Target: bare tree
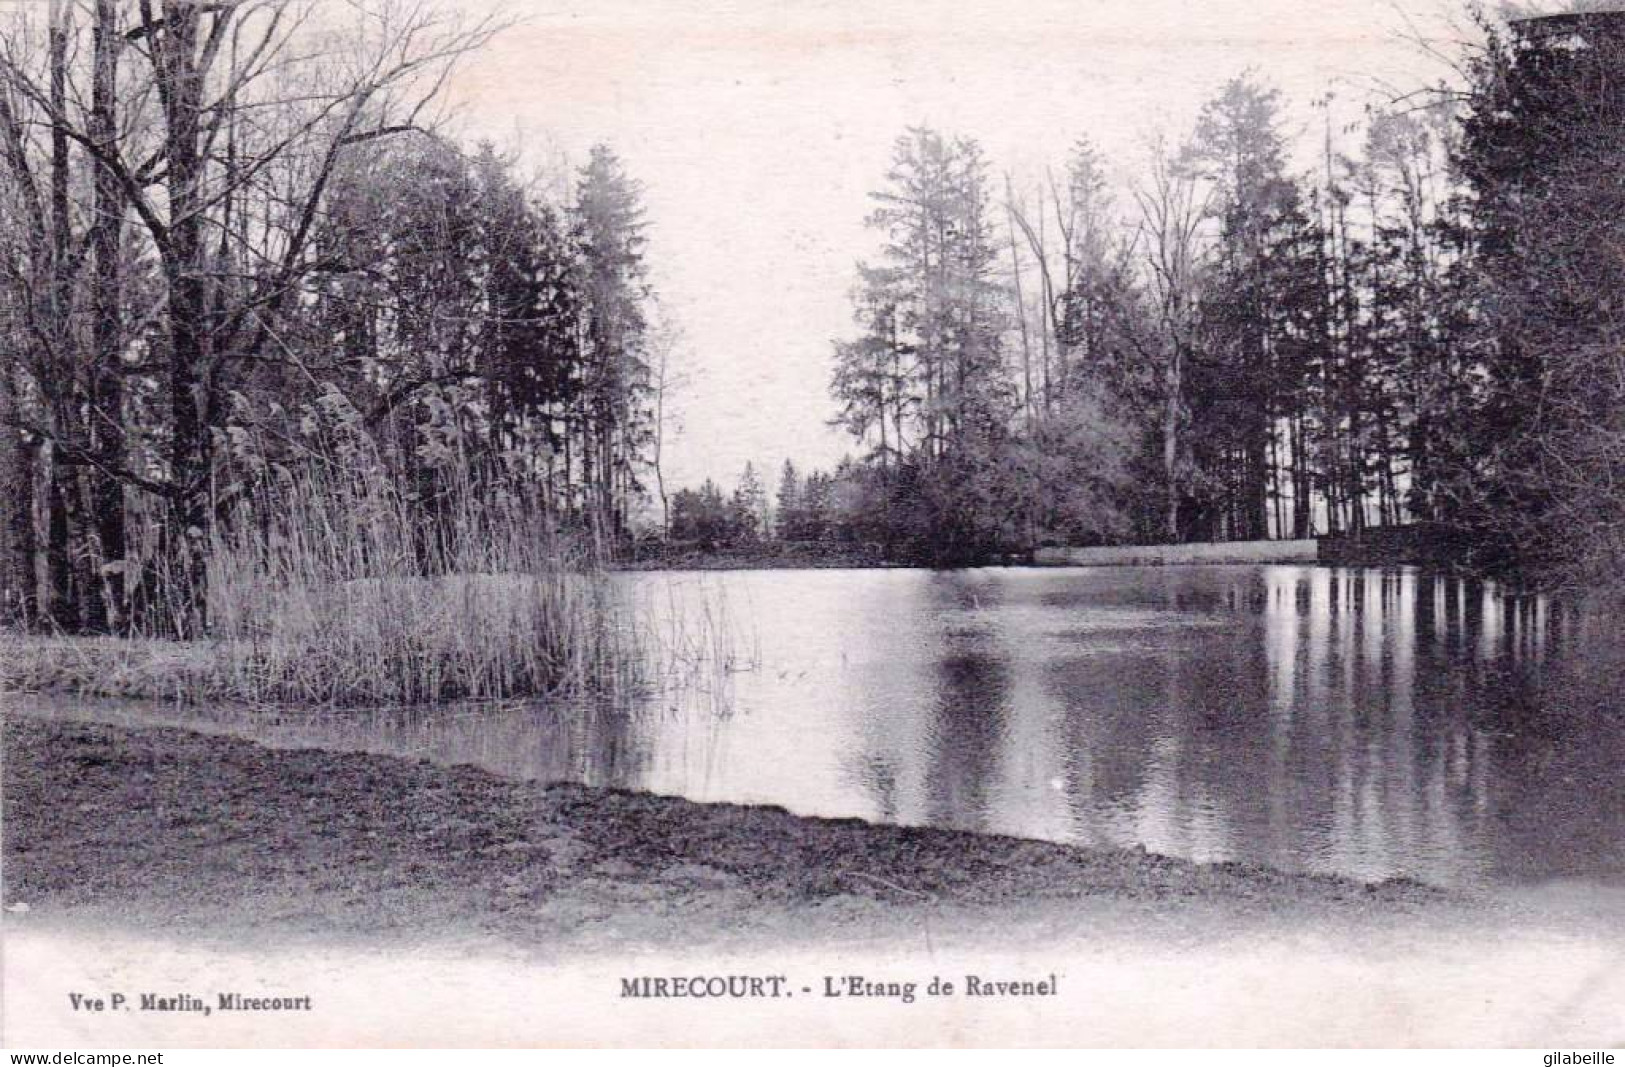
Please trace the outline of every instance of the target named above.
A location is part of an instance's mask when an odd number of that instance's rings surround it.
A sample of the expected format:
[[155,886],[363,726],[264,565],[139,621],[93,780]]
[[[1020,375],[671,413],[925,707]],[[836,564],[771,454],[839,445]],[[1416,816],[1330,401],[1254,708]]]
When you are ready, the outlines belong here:
[[[23,366],[47,402],[44,411],[8,413],[25,432],[47,443],[54,464],[94,469],[97,489],[82,501],[86,510],[117,514],[117,498],[127,486],[165,502],[167,545],[182,556],[209,529],[215,476],[214,435],[223,425],[233,390],[257,367],[283,360],[282,322],[308,280],[349,266],[325,260],[313,243],[332,182],[351,146],[429,129],[446,79],[456,62],[502,28],[496,16],[472,22],[417,3],[356,3],[339,8],[303,0],[135,0],[91,0],[89,71],[83,70],[80,20],[67,0],[53,0],[43,32],[19,15],[0,45],[0,137],[8,195],[30,232],[11,278],[29,345]],[[153,358],[140,371],[162,384],[165,413],[159,462],[130,463],[120,413],[134,334],[121,322],[121,264],[148,255],[156,267],[156,328],[140,340]],[[118,518],[106,518],[97,525],[102,561],[121,563],[123,534]],[[90,329],[81,329],[76,287],[87,254],[91,262]],[[84,515],[69,515],[64,525],[85,528]]]
[[1161,370],[1163,405],[1161,424],[1163,474],[1166,482],[1164,519],[1166,536],[1172,540],[1179,539],[1181,430],[1184,413],[1185,374],[1196,339],[1203,260],[1201,232],[1211,210],[1195,178],[1176,164],[1164,141],[1159,139],[1154,149],[1149,180],[1135,195],[1141,214],[1140,225],[1155,313],[1156,331],[1151,345],[1141,344],[1142,350]]
[[667,315],[663,313],[657,315],[650,331],[648,343],[653,410],[649,459],[661,508],[661,537],[669,537],[671,529],[670,503],[664,473],[665,446],[669,438],[682,432],[681,418],[677,410],[677,398],[690,384],[690,376],[680,365],[680,352],[683,342],[682,329]]

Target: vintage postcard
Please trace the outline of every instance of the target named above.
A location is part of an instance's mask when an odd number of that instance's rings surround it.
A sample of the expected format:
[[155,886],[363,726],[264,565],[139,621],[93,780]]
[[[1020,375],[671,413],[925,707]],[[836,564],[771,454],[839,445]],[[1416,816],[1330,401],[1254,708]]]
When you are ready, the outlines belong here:
[[1625,1032],[1625,308],[1625,12],[1614,5],[1443,0],[806,0],[0,0],[0,1044],[13,1049],[683,1046],[1514,1047],[1609,1062]]

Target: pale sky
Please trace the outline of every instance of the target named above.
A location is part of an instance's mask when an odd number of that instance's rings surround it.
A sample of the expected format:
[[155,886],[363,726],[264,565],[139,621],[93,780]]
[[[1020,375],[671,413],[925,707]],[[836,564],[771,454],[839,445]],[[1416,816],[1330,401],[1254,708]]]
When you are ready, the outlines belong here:
[[[1285,91],[1292,125],[1319,138],[1323,119],[1309,103],[1335,89],[1338,121],[1355,122],[1378,81],[1408,87],[1442,78],[1446,70],[1407,39],[1406,20],[1389,0],[1062,0],[962,3],[947,0],[550,0],[507,5],[523,22],[502,36],[451,85],[463,131],[521,145],[536,165],[561,152],[578,164],[595,141],[610,143],[646,189],[653,282],[686,336],[680,357],[691,382],[678,399],[683,425],[668,445],[667,484],[680,487],[710,476],[730,487],[747,459],[774,470],[784,459],[826,467],[855,446],[845,434],[827,427],[831,341],[852,333],[849,298],[856,260],[873,255],[874,236],[862,226],[897,135],[914,123],[980,139],[1001,189],[1004,170],[1033,177],[1062,164],[1075,137],[1087,133],[1108,156],[1124,184],[1143,169],[1148,137],[1160,127],[1177,140],[1224,81],[1251,67]],[[1397,0],[1429,36],[1443,32],[1439,14],[1462,10],[1453,0]]]

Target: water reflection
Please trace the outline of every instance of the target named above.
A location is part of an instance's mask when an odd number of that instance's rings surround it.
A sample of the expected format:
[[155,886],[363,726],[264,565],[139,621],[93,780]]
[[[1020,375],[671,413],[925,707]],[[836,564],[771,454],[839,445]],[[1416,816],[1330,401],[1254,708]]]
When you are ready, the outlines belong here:
[[[843,769],[831,776],[865,794],[808,800],[797,782],[780,783],[777,798],[800,810],[1147,849],[1204,860],[1235,860],[1376,879],[1400,874],[1447,884],[1482,878],[1620,872],[1625,842],[1625,805],[1612,763],[1625,751],[1602,654],[1564,647],[1575,617],[1543,599],[1514,597],[1495,587],[1410,572],[1286,567],[1117,572],[981,572],[921,576],[869,610],[883,622],[848,649],[842,688],[801,762],[816,777],[815,749],[832,749]],[[775,720],[795,700],[767,685],[749,694],[749,714]],[[1549,767],[1594,768],[1591,788],[1576,793]],[[1574,694],[1593,693],[1591,712],[1574,709]],[[864,576],[814,579],[838,589]]]
[[[1219,567],[1058,571],[808,572],[624,576],[625,586],[666,630],[726,599],[731,637],[750,644],[757,666],[732,678],[726,700],[694,684],[675,686],[632,706],[478,708],[246,718],[219,713],[211,726],[282,744],[323,745],[478,764],[511,777],[578,780],[714,800],[779,804],[804,813],[992,832],[1379,879],[1401,874],[1440,884],[1578,874],[1625,878],[1625,787],[1618,769],[1625,742],[1618,697],[1625,691],[1625,656],[1607,618],[1486,585],[1414,572],[1302,567]],[[153,719],[182,713],[78,704],[59,713]]]

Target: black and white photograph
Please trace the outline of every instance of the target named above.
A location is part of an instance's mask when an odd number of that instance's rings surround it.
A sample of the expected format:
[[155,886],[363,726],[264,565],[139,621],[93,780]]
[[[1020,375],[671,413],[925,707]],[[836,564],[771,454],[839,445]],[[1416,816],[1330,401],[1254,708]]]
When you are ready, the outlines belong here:
[[1543,1050],[1551,1063],[1609,1064],[1625,1033],[1625,2],[1457,0],[0,0],[0,1047],[16,1050],[1011,1047]]

